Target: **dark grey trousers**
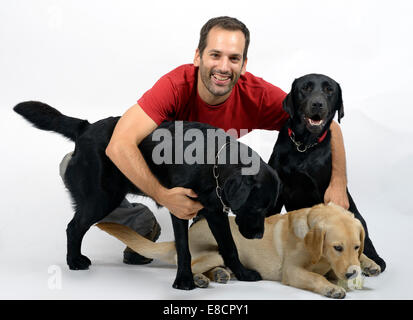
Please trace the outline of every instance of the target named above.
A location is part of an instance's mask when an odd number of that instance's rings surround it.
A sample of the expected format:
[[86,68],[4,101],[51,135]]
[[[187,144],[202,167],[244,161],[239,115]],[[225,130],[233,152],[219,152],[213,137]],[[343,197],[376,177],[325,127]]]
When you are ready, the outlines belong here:
[[[144,236],[151,233],[157,222],[155,217],[151,210],[146,206],[140,203],[131,203],[125,198],[122,202],[119,207],[114,210],[107,216],[99,222],[112,222],[124,225],[134,230],[139,234]],[[62,179],[65,184],[64,176],[68,164],[72,156],[73,152],[69,152],[71,153],[66,154],[59,166],[59,172]]]

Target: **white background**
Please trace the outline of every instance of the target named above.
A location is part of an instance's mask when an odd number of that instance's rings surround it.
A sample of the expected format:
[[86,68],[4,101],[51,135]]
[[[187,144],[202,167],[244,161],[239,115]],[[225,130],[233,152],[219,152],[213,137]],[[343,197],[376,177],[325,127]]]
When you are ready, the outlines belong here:
[[[174,267],[155,262],[146,266],[129,266],[122,264],[123,244],[93,227],[84,238],[83,251],[93,262],[89,271],[69,271],[66,265],[66,226],[72,216],[71,204],[58,175],[58,165],[63,155],[73,149],[73,144],[60,136],[34,129],[11,109],[14,105],[25,100],[38,100],[46,102],[68,115],[87,119],[92,122],[111,115],[120,115],[138,99],[161,76],[179,65],[192,62],[202,25],[211,17],[225,15],[237,17],[247,25],[252,35],[247,70],[288,91],[294,78],[312,72],[328,74],[342,85],[345,110],[342,126],[347,154],[349,188],[358,207],[368,224],[371,236],[380,255],[387,261],[388,269],[380,277],[365,279],[365,290],[348,293],[347,299],[413,299],[411,287],[413,201],[412,106],[412,4],[407,1],[203,1],[54,1],[50,0],[26,1],[7,0],[0,3],[0,200],[0,299],[244,299],[323,299],[317,295],[272,282],[246,283],[234,281],[227,285],[212,284],[209,289],[186,292],[170,288],[176,273]],[[257,131],[242,138],[267,161],[278,133]],[[152,202],[146,201],[155,212],[163,228],[161,240],[173,240],[169,215],[165,209],[156,210]],[[55,273],[47,273],[54,264],[61,270],[61,290],[53,290],[48,284]]]

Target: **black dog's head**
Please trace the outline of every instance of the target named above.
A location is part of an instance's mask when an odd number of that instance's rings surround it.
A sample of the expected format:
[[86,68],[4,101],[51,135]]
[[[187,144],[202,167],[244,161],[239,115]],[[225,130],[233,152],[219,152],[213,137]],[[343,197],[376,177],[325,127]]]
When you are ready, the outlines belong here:
[[230,207],[232,211],[236,216],[235,220],[238,226],[240,232],[246,239],[259,239],[263,237],[264,231],[264,219],[273,208],[277,199],[280,187],[280,180],[276,172],[264,162],[261,160],[259,173],[256,175],[247,175],[235,174],[227,179],[224,184],[223,191],[223,198]]
[[344,112],[340,85],[332,79],[324,75],[318,74],[310,74],[299,78],[293,82],[291,92],[288,94],[283,103],[283,108],[290,116],[291,121],[306,128],[311,134],[319,134],[325,127],[329,125],[334,117],[336,110],[338,113],[338,123],[344,115]]

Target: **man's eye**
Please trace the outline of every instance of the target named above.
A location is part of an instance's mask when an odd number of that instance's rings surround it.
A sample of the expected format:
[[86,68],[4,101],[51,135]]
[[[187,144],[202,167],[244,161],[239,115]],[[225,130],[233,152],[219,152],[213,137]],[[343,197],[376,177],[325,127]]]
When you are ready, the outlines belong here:
[[342,252],[343,251],[343,247],[341,246],[334,246],[334,249],[339,252]]

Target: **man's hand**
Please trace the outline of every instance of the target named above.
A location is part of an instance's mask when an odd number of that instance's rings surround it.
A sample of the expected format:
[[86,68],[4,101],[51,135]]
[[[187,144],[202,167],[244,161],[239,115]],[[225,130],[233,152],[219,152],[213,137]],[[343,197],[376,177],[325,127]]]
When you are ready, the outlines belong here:
[[193,200],[188,197],[196,198],[197,194],[193,190],[185,188],[179,187],[168,189],[163,188],[157,193],[156,200],[158,203],[164,206],[174,215],[178,218],[188,220],[194,218],[197,214],[203,207],[201,203]]
[[349,209],[349,202],[346,189],[346,183],[330,182],[330,183],[324,194],[324,203],[327,204],[330,202],[332,202],[342,207],[347,210]]

